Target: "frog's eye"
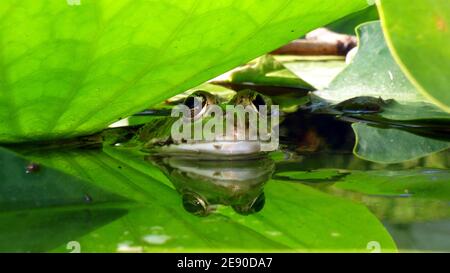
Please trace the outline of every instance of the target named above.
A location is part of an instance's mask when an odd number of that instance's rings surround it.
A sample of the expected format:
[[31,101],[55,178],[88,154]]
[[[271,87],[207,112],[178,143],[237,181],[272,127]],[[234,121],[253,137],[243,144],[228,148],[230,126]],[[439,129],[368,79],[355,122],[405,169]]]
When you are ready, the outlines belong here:
[[267,104],[265,100],[262,95],[258,94],[257,94],[253,100],[252,102],[254,106],[255,106],[258,111],[259,109],[259,107],[262,106],[267,106]]
[[182,201],[184,209],[190,213],[199,216],[204,216],[208,215],[209,211],[207,202],[200,197],[199,195],[192,193],[184,193],[182,197]]
[[257,196],[251,203],[244,205],[235,205],[231,207],[239,214],[244,215],[249,215],[261,211],[265,204],[265,196],[263,192]]
[[192,95],[194,96],[190,96],[185,99],[184,104],[186,106],[190,109],[190,117],[193,118],[197,117],[200,113],[201,114],[206,105],[206,101],[200,96],[196,96]]
[[189,96],[185,99],[184,104],[186,106],[190,109],[191,113],[191,118],[195,118],[199,116],[205,112],[208,105],[215,104],[216,102],[215,96],[207,92],[203,91],[196,91]]

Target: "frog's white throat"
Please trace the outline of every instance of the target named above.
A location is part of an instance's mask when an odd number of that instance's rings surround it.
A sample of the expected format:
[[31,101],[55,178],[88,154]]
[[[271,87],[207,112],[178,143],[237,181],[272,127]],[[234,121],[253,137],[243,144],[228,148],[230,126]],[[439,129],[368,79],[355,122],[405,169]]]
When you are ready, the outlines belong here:
[[221,141],[207,142],[189,143],[171,144],[160,148],[158,153],[164,153],[171,154],[175,153],[190,154],[194,154],[217,155],[238,156],[253,155],[267,152],[275,150],[274,144],[270,142],[252,141],[245,140],[243,141]]

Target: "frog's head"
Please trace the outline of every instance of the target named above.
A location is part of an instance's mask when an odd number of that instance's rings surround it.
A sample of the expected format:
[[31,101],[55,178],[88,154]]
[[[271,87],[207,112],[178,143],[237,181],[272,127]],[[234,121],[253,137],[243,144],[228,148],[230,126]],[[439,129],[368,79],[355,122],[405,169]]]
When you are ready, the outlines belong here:
[[248,89],[240,91],[230,100],[230,104],[237,105],[241,105],[245,107],[250,106],[255,112],[259,112],[259,107],[264,106],[268,107],[272,106],[272,101],[270,97],[261,94],[255,91]]
[[256,213],[263,209],[265,202],[265,196],[263,191],[263,187],[270,178],[274,170],[274,161],[267,157],[256,160],[216,161],[200,161],[193,159],[181,159],[178,157],[167,156],[167,157],[150,158],[152,162],[158,166],[165,173],[181,196],[183,206],[185,210],[192,214],[200,216],[206,216],[213,212],[219,205],[223,205],[232,207],[234,211],[242,215],[247,215]]
[[278,145],[278,109],[273,106],[270,98],[252,90],[241,90],[229,102],[222,102],[219,97],[205,91],[196,91],[186,98],[180,108],[172,112],[172,116],[161,118],[143,127],[140,133],[140,140],[145,142],[144,148],[148,151],[159,154],[184,156],[189,157],[201,155],[201,159],[216,159],[220,157],[224,159],[229,159],[260,156],[265,153],[277,149]]

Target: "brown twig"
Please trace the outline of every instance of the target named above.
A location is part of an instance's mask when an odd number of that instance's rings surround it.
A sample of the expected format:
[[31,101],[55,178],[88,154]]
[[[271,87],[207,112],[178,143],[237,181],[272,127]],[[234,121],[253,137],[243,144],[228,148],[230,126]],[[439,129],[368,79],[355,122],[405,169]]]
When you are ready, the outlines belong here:
[[321,28],[307,34],[305,39],[298,39],[286,45],[275,50],[270,54],[285,55],[345,55],[353,48],[357,45],[357,40],[355,36],[336,33],[323,28]]

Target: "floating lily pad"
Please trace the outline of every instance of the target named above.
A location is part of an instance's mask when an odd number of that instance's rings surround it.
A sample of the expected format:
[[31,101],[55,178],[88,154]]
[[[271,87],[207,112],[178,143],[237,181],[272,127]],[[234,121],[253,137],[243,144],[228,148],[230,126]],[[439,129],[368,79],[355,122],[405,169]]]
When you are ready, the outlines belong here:
[[100,203],[108,201],[113,202],[123,202],[127,200],[120,195],[113,194],[109,191],[105,191],[85,180],[46,166],[37,163],[24,158],[4,148],[0,148],[0,164],[2,167],[0,170],[0,211],[34,209],[38,208],[77,206],[88,207],[93,204]]
[[60,252],[67,253],[74,251],[85,252],[84,246],[80,245],[75,239],[79,237],[93,232],[100,227],[118,219],[124,216],[128,211],[128,207],[116,204],[109,207],[95,206],[88,208],[66,208],[64,209],[60,206],[39,210],[21,211],[19,210],[8,213],[0,213],[0,252],[35,252],[39,253],[51,251],[60,246]]
[[336,187],[343,189],[356,191],[372,195],[379,195],[389,197],[410,197],[428,199],[438,199],[446,201],[450,201],[450,186],[448,182],[450,179],[450,171],[443,169],[434,169],[423,168],[419,169],[393,171],[381,170],[363,172],[359,171],[354,171],[349,175],[343,178],[341,182],[336,183]]
[[[350,164],[345,171],[347,175],[335,180],[330,179],[328,183],[321,183],[319,178],[317,184],[309,184],[307,175],[303,172],[291,171],[281,173],[279,177],[285,181],[291,181],[291,183],[307,183],[324,192],[365,204],[378,218],[384,222],[393,223],[414,223],[420,221],[428,221],[445,220],[450,216],[449,197],[449,189],[448,182],[450,178],[450,172],[445,169],[430,168],[426,167],[408,168],[400,169],[398,167],[392,170],[372,170],[366,171],[354,170]],[[317,176],[322,173],[325,177],[332,169],[326,170],[316,170]],[[334,169],[334,172],[342,172],[345,170],[339,169]]]
[[[335,104],[358,97],[366,97],[381,98],[379,111],[374,115],[366,117],[360,117],[359,112],[355,113],[358,119],[367,119],[381,126],[398,128],[404,126],[403,122],[409,121],[413,126],[415,121],[420,124],[420,120],[440,120],[447,129],[450,115],[424,98],[408,80],[394,60],[385,42],[379,21],[362,24],[357,30],[360,44],[356,55],[348,67],[335,78],[328,89],[317,91],[313,95]],[[368,160],[385,163],[399,162],[424,156],[428,154],[448,148],[450,142],[433,139],[392,128],[388,129],[375,128],[362,124],[354,124],[353,127],[358,139],[354,151],[358,156]]]
[[292,87],[312,90],[313,88],[310,84],[304,81],[289,70],[280,62],[270,55],[265,55],[257,59],[256,63],[248,65],[246,67],[236,70],[231,74],[230,81],[234,83],[250,83],[260,85],[266,85],[286,87]]
[[314,89],[319,90],[327,87],[332,81],[346,66],[344,58],[336,56],[273,56],[288,69],[298,77],[304,80],[314,87]]
[[357,138],[354,149],[354,153],[361,158],[372,161],[383,163],[395,163],[422,157],[430,154],[450,148],[450,141],[439,140],[421,136],[413,133],[398,129],[391,128],[387,129],[373,127],[363,123],[354,123],[352,126]]
[[349,65],[335,78],[327,89],[317,91],[313,94],[332,103],[338,103],[355,97],[364,96],[380,97],[385,100],[394,99],[395,103],[387,104],[380,115],[388,119],[401,120],[442,118],[449,119],[450,115],[444,112],[435,105],[422,96],[422,95],[406,77],[392,56],[388,48],[384,39],[380,24],[377,20],[376,22],[365,23],[357,28],[357,32],[359,40],[359,46],[357,54]]
[[53,168],[30,161],[4,148],[0,148],[0,202],[0,252],[41,252],[48,251],[63,244],[64,247],[75,238],[91,232],[97,228],[126,214],[131,202],[127,198],[104,190],[88,181],[57,170]]

